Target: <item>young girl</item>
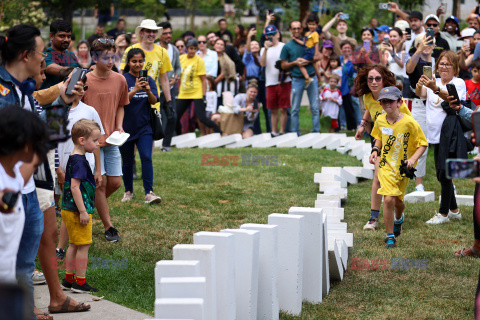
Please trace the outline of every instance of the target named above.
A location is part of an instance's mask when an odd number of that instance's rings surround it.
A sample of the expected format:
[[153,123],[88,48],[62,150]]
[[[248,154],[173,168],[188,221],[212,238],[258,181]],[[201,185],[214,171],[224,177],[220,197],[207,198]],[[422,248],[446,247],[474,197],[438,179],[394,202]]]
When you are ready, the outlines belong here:
[[343,103],[341,94],[337,87],[340,81],[340,77],[335,73],[330,76],[329,83],[329,87],[325,87],[320,95],[319,99],[323,103],[321,108],[322,112],[322,116],[331,118],[331,127],[329,132],[334,132],[339,128],[338,124],[338,120],[339,106]]
[[403,104],[401,91],[396,87],[391,86],[382,89],[378,98],[385,112],[378,117],[372,130],[372,135],[376,140],[370,156],[370,163],[375,164],[378,158],[380,158],[378,176],[381,188],[377,190],[379,195],[384,195],[384,202],[383,213],[387,236],[385,240],[386,249],[395,247],[396,239],[401,233],[404,220],[404,211],[405,205],[403,200],[409,179],[401,174],[400,167],[403,159],[408,169],[413,168],[420,157],[425,151],[427,146],[427,141],[425,136],[418,123],[410,116],[399,111],[399,107]]
[[340,57],[334,54],[332,54],[329,59],[328,66],[328,67],[325,71],[321,70],[320,72],[322,76],[326,78],[328,84],[330,77],[334,74],[339,75],[339,79],[338,84],[341,84],[342,72],[341,62],[340,61]]
[[[217,92],[215,91],[216,87],[214,82],[215,78],[209,75],[206,76],[207,81],[206,104],[206,117],[212,120],[218,124],[218,126],[220,118],[216,116],[220,114],[216,114],[217,110],[217,106],[218,98]],[[207,134],[213,133],[213,129],[205,126],[199,120],[198,122],[200,129],[202,135]]]

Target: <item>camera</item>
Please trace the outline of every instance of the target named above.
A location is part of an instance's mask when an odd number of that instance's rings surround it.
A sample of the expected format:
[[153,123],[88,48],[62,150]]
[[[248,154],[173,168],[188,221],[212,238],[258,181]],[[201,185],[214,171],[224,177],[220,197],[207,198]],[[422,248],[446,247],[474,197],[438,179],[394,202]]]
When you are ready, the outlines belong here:
[[390,9],[391,7],[392,6],[388,3],[379,3],[379,9],[386,10]]

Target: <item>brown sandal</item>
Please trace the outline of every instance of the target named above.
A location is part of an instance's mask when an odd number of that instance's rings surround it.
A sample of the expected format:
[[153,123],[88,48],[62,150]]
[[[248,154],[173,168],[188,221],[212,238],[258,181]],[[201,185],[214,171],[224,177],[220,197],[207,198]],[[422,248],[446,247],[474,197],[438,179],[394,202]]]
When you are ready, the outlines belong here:
[[473,246],[470,246],[470,252],[465,251],[468,249],[464,248],[462,249],[457,251],[454,253],[456,257],[461,257],[459,258],[467,257],[480,258],[480,256]]
[[81,303],[77,304],[76,306],[70,305],[71,298],[67,296],[66,300],[65,301],[62,306],[52,307],[48,307],[49,312],[52,313],[62,313],[77,312],[81,312],[88,311],[89,310],[91,306],[87,304]]

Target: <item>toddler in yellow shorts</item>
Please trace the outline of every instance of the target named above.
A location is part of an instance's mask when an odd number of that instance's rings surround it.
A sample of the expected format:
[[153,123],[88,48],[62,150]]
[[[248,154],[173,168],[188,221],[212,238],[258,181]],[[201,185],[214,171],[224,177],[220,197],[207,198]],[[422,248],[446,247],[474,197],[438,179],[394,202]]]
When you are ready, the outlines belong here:
[[88,252],[92,239],[92,215],[95,209],[95,197],[96,187],[95,180],[88,161],[85,156],[85,152],[92,152],[99,147],[100,129],[99,125],[92,120],[82,119],[75,123],[71,132],[74,149],[68,160],[66,167],[64,188],[62,200],[62,208],[61,212],[62,218],[67,228],[69,237],[69,245],[66,255],[66,270],[65,277],[62,281],[62,286],[67,289],[80,293],[85,292],[95,292],[99,291],[86,283],[86,272],[88,260]]
[[381,90],[378,100],[385,112],[378,117],[371,134],[376,140],[375,145],[370,156],[370,163],[374,164],[378,157],[380,156],[378,176],[381,186],[378,190],[378,194],[384,195],[383,215],[387,234],[385,241],[386,248],[391,248],[395,247],[396,239],[401,233],[404,219],[404,211],[405,205],[403,201],[409,178],[401,175],[400,168],[402,159],[406,164],[408,169],[412,168],[416,165],[417,161],[425,151],[428,144],[425,136],[417,121],[412,117],[399,111],[399,109],[402,104],[402,92],[396,87],[387,87]]

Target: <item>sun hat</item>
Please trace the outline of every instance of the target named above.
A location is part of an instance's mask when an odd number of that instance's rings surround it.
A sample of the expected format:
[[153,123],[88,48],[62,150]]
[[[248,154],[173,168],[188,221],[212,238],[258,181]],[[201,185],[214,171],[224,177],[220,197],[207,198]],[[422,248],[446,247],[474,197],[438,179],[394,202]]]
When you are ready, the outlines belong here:
[[136,35],[140,42],[140,31],[143,29],[154,30],[158,30],[157,38],[162,34],[163,30],[163,28],[162,27],[158,27],[155,21],[151,19],[145,19],[144,21],[143,19],[140,25],[141,26],[136,27],[135,32]]

